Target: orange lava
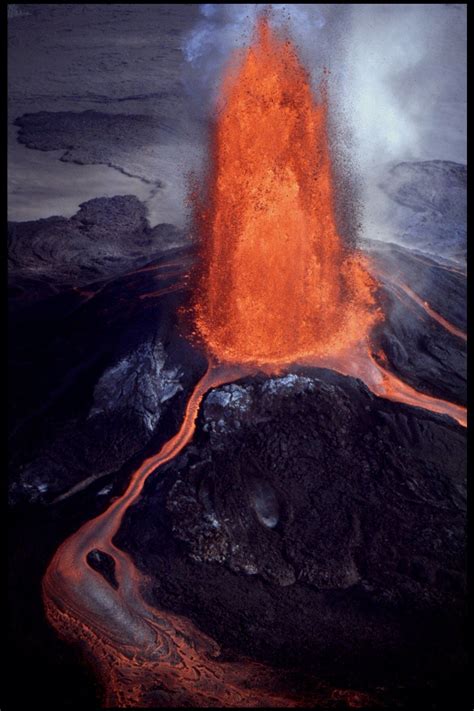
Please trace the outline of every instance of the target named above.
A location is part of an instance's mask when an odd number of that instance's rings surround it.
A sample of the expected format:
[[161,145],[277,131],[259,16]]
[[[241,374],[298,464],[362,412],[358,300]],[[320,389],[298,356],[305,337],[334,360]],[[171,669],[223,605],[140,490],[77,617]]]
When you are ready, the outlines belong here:
[[461,425],[467,427],[467,408],[442,399],[433,397],[416,390],[412,387],[398,378],[383,366],[386,364],[386,358],[384,352],[377,353],[378,361],[377,364],[369,353],[369,357],[372,363],[376,366],[380,373],[381,377],[376,385],[369,386],[374,393],[387,399],[400,402],[433,411],[439,414],[443,414],[448,415],[454,419]]
[[[203,633],[190,621],[178,615],[152,607],[142,598],[141,589],[146,583],[129,556],[112,542],[126,511],[138,498],[148,477],[159,467],[174,458],[191,439],[200,402],[208,389],[242,376],[246,372],[235,366],[211,367],[197,384],[189,400],[181,427],[159,452],[145,460],[134,473],[124,494],[113,501],[105,512],[87,522],[61,545],[51,561],[43,580],[43,598],[48,620],[63,639],[80,644],[83,651],[93,659],[104,688],[103,705],[108,708],[207,707],[326,707],[334,697],[351,699],[362,700],[360,705],[367,706],[371,700],[367,694],[349,689],[334,689],[322,683],[306,693],[286,688],[284,672],[247,659],[229,662],[219,657],[220,649],[217,643]],[[87,553],[96,547],[113,558],[118,589],[113,588],[102,575],[87,564]]]
[[440,414],[447,415],[458,422],[462,426],[467,427],[467,408],[463,406],[421,392],[404,382],[388,369],[387,359],[383,351],[378,351],[375,358],[369,345],[361,343],[347,351],[323,358],[314,358],[310,357],[300,362],[304,365],[323,368],[327,368],[348,376],[360,379],[369,389],[376,396],[434,412]]
[[396,284],[416,303],[423,308],[428,315],[451,333],[461,339],[467,342],[467,334],[452,324],[440,314],[431,308],[428,302],[419,296],[409,287],[405,284],[397,280]]
[[306,356],[334,354],[364,339],[379,316],[373,296],[374,281],[368,273],[362,255],[346,250],[336,225],[332,171],[327,126],[327,101],[323,85],[318,103],[313,96],[307,71],[301,66],[291,42],[277,37],[264,17],[259,21],[254,44],[226,72],[221,89],[221,106],[215,131],[212,163],[203,200],[198,209],[198,226],[203,247],[202,273],[195,308],[197,328],[213,355],[220,361],[229,362],[281,365],[292,363]]

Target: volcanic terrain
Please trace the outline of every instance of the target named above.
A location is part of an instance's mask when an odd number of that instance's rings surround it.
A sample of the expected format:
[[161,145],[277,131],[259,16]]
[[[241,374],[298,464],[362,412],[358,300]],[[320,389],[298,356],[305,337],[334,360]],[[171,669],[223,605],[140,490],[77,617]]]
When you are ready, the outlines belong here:
[[[109,167],[150,192],[72,200],[69,214],[9,223],[9,374],[10,650],[16,667],[28,669],[28,683],[8,690],[12,701],[31,704],[39,697],[64,708],[102,703],[110,707],[277,706],[340,708],[448,708],[465,699],[466,352],[465,165],[439,160],[391,162],[377,185],[386,201],[391,240],[342,234],[349,214],[336,193],[351,181],[333,179],[325,89],[315,100],[293,48],[280,46],[265,26],[242,65],[241,83],[226,85],[227,112],[222,112],[210,146],[211,166],[195,187],[193,225],[174,217],[180,198],[172,185],[179,171],[174,152],[182,128],[157,117],[155,102],[167,117],[184,103],[175,68],[150,92],[129,95],[117,86],[108,98],[94,92],[74,110],[75,94],[64,94],[53,110],[39,97],[15,116],[19,142],[30,151],[56,151],[63,164]],[[166,6],[166,51],[176,52],[173,6]],[[249,108],[271,118],[245,121]],[[110,111],[111,101],[123,101],[126,111]],[[155,177],[154,159],[161,161],[163,181]],[[146,153],[154,139],[165,151]],[[67,20],[52,6],[61,27]]]

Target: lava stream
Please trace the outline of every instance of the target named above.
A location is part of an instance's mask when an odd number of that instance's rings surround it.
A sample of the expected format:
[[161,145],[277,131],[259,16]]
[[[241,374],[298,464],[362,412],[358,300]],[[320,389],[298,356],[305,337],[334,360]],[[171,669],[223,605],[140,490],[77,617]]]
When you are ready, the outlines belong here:
[[[209,369],[192,392],[180,430],[162,448],[159,453],[145,460],[133,475],[126,492],[102,514],[85,524],[59,547],[48,568],[43,580],[43,597],[48,619],[62,638],[79,644],[96,662],[106,693],[106,707],[189,706],[285,707],[310,706],[315,702],[303,697],[293,698],[277,690],[279,674],[260,664],[250,661],[230,663],[218,661],[219,647],[191,623],[180,616],[154,609],[143,600],[140,590],[142,578],[130,557],[114,545],[113,538],[120,526],[124,513],[140,494],[146,480],[156,469],[176,456],[192,437],[196,415],[202,398],[208,389],[243,376],[246,371],[238,367],[221,366]],[[114,589],[101,574],[87,564],[87,555],[94,548],[113,557],[118,588]],[[348,690],[322,689],[318,692],[320,698],[331,698],[334,693],[344,696],[354,705],[364,705],[368,698],[365,694]]]
[[415,389],[397,377],[378,363],[370,356],[370,360],[378,370],[381,376],[381,380],[373,385],[366,383],[373,392],[378,395],[394,401],[403,403],[435,412],[435,413],[447,415],[454,419],[461,425],[467,427],[467,408],[448,401],[430,396]]
[[424,300],[419,296],[407,285],[400,281],[396,281],[395,284],[401,289],[416,303],[423,308],[428,315],[451,333],[461,339],[467,342],[467,334],[455,326],[441,315],[432,309],[426,300]]
[[369,342],[363,342],[350,350],[328,357],[310,357],[300,360],[301,364],[306,366],[330,369],[347,376],[360,379],[369,389],[376,396],[423,409],[440,414],[447,415],[455,420],[462,426],[467,426],[467,408],[445,400],[428,395],[417,390],[400,379],[386,368],[386,356],[381,350],[374,359]]

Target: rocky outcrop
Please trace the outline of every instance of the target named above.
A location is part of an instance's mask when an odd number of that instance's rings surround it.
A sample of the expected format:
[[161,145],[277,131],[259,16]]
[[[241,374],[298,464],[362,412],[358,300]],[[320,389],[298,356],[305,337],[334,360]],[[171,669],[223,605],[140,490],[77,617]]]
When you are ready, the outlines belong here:
[[20,464],[12,476],[10,487],[10,498],[12,503],[26,502],[47,503],[74,493],[107,475],[117,471],[134,454],[145,447],[158,429],[169,410],[182,409],[182,398],[175,397],[189,387],[189,375],[185,377],[180,366],[171,362],[161,342],[156,337],[142,343],[104,371],[94,387],[92,404],[87,414],[62,423],[41,444],[30,460]]
[[115,277],[127,270],[139,267],[158,257],[165,251],[183,244],[186,236],[173,225],[162,224],[150,229],[145,206],[135,196],[116,196],[111,198],[97,198],[82,204],[79,211],[72,218],[52,217],[31,222],[9,223],[8,231],[9,278],[12,289],[17,293],[37,286],[44,290],[46,284],[58,288],[70,286],[79,287],[101,279]]
[[130,416],[136,416],[146,430],[153,432],[160,419],[163,405],[183,389],[181,382],[183,375],[180,366],[165,367],[167,356],[162,343],[156,340],[144,342],[134,351],[126,355],[106,370],[94,388],[94,400],[88,417],[89,421],[98,418],[110,418],[120,413]]
[[420,686],[435,684],[440,667],[446,680],[464,664],[460,638],[464,603],[465,505],[465,430],[448,418],[375,397],[359,381],[327,371],[308,371],[270,379],[248,379],[211,391],[204,400],[194,440],[180,456],[149,478],[142,497],[127,513],[116,541],[156,583],[149,597],[158,606],[184,612],[228,650],[285,665],[299,664],[344,683]]

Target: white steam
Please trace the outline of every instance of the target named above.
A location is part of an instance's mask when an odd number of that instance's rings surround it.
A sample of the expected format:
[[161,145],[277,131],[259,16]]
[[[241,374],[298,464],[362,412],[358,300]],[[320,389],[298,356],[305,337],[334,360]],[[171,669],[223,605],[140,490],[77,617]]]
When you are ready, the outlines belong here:
[[325,68],[329,69],[330,112],[336,125],[339,145],[355,169],[362,208],[363,235],[393,241],[394,233],[388,216],[393,204],[378,185],[388,165],[396,162],[440,159],[466,163],[467,62],[466,47],[466,5],[454,4],[248,4],[201,4],[201,18],[186,39],[183,49],[187,64],[186,82],[198,116],[205,118],[215,110],[218,87],[223,68],[235,49],[249,45],[258,13],[271,6],[270,18],[273,25],[286,27],[297,48],[302,61],[309,71],[316,91]]
[[465,162],[466,124],[466,5],[411,4],[286,4],[206,4],[201,6],[201,19],[186,39],[183,49],[188,64],[187,85],[202,110],[212,111],[223,66],[236,48],[248,45],[257,15],[266,7],[272,7],[271,17],[274,24],[287,27],[316,86],[321,78],[323,67],[329,68],[331,97],[338,114],[343,116],[351,135],[356,162],[364,174],[380,165],[395,160],[443,159]]

